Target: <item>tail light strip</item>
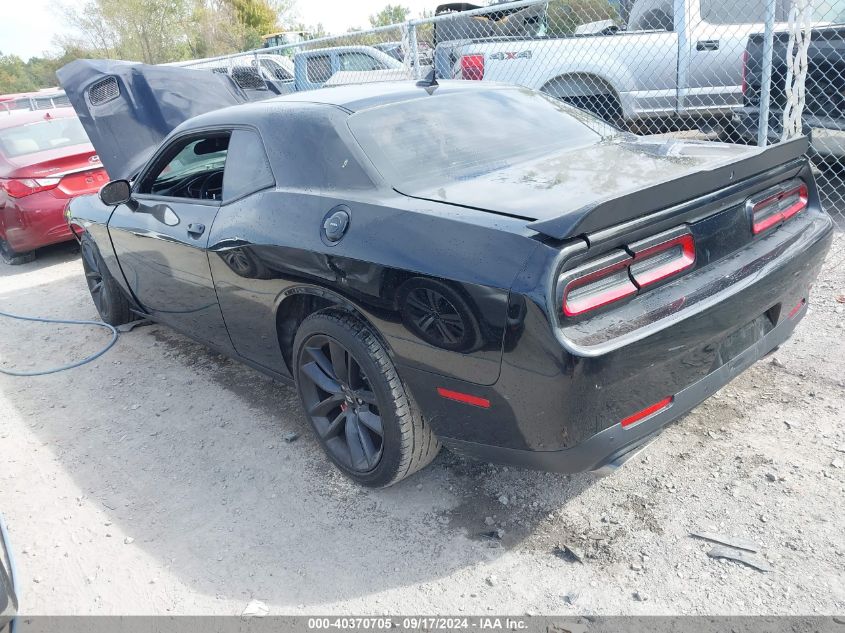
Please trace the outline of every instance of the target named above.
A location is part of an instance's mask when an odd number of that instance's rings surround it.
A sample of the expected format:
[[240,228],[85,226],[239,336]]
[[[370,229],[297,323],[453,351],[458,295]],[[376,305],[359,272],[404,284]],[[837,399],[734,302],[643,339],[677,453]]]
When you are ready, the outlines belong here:
[[631,279],[629,273],[629,266],[633,262],[633,258],[620,251],[610,256],[600,259],[590,265],[576,269],[564,286],[562,306],[564,314],[568,317],[573,317],[636,294],[638,289]]
[[[617,250],[609,255],[592,261],[570,271],[566,271],[559,277],[560,303],[564,317],[575,317],[635,295],[641,290],[674,277],[695,267],[696,253],[694,237],[685,225],[630,245],[624,250]],[[800,179],[793,179],[763,192],[749,199],[746,204],[751,220],[753,234],[757,235],[791,218],[807,208],[809,199],[808,185]]]
[[583,266],[567,272],[562,279],[563,285],[561,305],[565,316],[574,317],[634,295],[642,289],[670,278],[692,267],[695,262],[695,247],[693,237],[683,226],[629,246],[630,254],[621,250]]
[[60,178],[51,177],[49,178],[18,178],[0,179],[0,189],[4,189],[11,198],[22,198],[32,194],[56,188],[60,182]]
[[794,180],[778,186],[750,199],[746,204],[751,216],[752,230],[755,235],[761,233],[774,226],[792,217],[807,207],[809,195],[807,184],[799,180]]

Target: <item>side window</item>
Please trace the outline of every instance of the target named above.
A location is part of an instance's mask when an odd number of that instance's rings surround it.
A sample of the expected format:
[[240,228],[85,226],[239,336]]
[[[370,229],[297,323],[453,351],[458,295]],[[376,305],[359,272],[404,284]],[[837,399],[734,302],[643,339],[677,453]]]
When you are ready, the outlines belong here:
[[229,153],[222,182],[223,200],[228,201],[273,186],[275,181],[263,145],[257,133],[250,130],[236,130],[232,132],[229,144]]
[[[767,2],[763,0],[702,0],[700,6],[701,16],[704,21],[713,24],[762,24],[765,20],[765,13]],[[788,20],[789,6],[788,0],[775,0],[775,21],[784,21]]]
[[222,200],[223,173],[227,158],[230,136],[229,132],[210,134],[177,141],[164,153],[161,159],[139,183],[138,193],[199,200]]
[[309,82],[316,83],[324,83],[332,76],[331,63],[331,59],[329,55],[316,55],[307,58],[307,77]]
[[269,72],[271,76],[277,80],[286,81],[294,78],[279,64],[271,60],[261,60],[261,63],[265,70]]
[[386,68],[383,64],[369,55],[361,52],[348,52],[340,54],[340,70],[347,71],[365,71],[380,70]]
[[672,0],[636,0],[631,10],[628,27],[628,31],[653,30],[657,30],[674,31],[674,6]]

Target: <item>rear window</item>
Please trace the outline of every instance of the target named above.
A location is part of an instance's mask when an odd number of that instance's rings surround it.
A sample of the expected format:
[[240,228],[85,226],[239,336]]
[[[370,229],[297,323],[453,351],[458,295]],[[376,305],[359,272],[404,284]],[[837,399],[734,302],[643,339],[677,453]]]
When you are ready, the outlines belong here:
[[399,189],[465,180],[505,168],[517,163],[554,152],[597,142],[602,136],[616,134],[616,130],[598,119],[541,93],[525,89],[499,89],[456,93],[430,98],[423,98],[377,107],[354,114],[348,120],[351,131],[365,152],[388,182]]
[[307,58],[307,77],[309,82],[316,83],[324,83],[332,76],[331,67],[331,60],[329,55],[316,55]]
[[368,71],[385,69],[386,66],[369,55],[361,52],[340,53],[340,69],[344,71]]
[[6,157],[13,158],[50,150],[88,143],[89,140],[79,119],[75,117],[69,117],[40,121],[12,128],[0,129],[0,150]]

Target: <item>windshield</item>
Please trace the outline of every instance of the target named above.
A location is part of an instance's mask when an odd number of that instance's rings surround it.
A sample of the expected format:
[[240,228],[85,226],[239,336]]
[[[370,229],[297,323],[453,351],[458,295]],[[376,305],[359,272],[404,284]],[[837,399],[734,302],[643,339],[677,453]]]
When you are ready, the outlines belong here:
[[0,129],[0,150],[7,158],[13,158],[50,150],[88,143],[89,140],[79,119],[75,117],[65,117],[61,118],[48,119],[11,128]]
[[616,134],[615,129],[590,115],[540,93],[525,88],[468,91],[414,100],[372,108],[352,115],[348,121],[352,133],[381,174],[391,185],[400,189],[465,180],[502,169],[532,158],[597,142],[602,136]]

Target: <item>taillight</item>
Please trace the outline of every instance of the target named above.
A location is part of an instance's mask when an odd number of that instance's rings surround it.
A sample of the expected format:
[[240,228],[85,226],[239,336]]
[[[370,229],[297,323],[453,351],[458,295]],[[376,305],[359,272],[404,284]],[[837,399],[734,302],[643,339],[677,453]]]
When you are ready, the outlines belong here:
[[16,179],[0,179],[0,187],[8,193],[8,195],[14,198],[20,198],[57,187],[61,179],[60,178]]
[[461,68],[461,77],[465,80],[482,80],[484,76],[484,67],[485,63],[483,54],[472,54],[470,55],[463,55],[460,60]]
[[630,246],[629,250],[634,254],[634,262],[630,267],[631,277],[639,288],[657,283],[682,272],[694,266],[696,257],[694,240],[691,234],[682,229],[662,234]]
[[562,296],[562,308],[565,316],[572,317],[580,315],[636,294],[637,290],[629,275],[628,268],[633,259],[625,253],[619,251],[611,255],[600,259],[566,273]]
[[635,295],[641,290],[680,274],[694,267],[696,259],[694,238],[686,227],[682,226],[638,242],[627,247],[627,251],[618,250],[609,255],[589,262],[572,270],[564,272],[558,279],[561,290],[561,307],[564,317],[575,317]]
[[63,177],[59,186],[61,193],[68,197],[73,197],[81,194],[97,192],[101,186],[109,182],[109,177],[103,168],[77,172],[69,174]]
[[793,180],[766,191],[750,199],[746,204],[751,216],[752,230],[755,235],[760,233],[794,216],[807,207],[808,203],[808,186],[802,181]]

